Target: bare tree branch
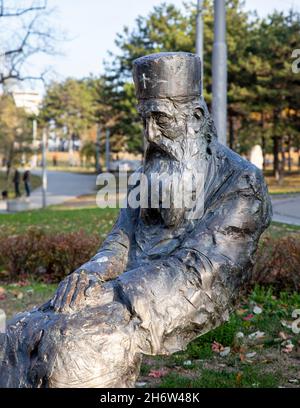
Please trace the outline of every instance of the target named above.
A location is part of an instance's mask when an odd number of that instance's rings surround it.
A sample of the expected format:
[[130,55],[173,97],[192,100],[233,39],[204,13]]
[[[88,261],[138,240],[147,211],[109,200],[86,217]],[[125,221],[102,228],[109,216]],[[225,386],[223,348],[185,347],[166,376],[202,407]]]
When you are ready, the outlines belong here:
[[42,5],[38,6],[34,6],[32,2],[32,6],[28,7],[29,8],[18,9],[12,12],[7,12],[5,11],[4,2],[6,0],[0,0],[0,17],[18,17],[30,12],[46,10],[47,6],[47,0],[44,0]]
[[[13,24],[9,24],[10,19],[8,19],[6,25],[1,24],[3,28],[2,33],[3,38],[0,40],[0,44],[4,44],[0,52],[0,85],[11,79],[23,81],[37,79],[44,80],[43,75],[40,77],[31,74],[32,68],[29,64],[30,59],[33,55],[40,54],[55,54],[54,44],[58,43],[54,35],[55,31],[47,19],[47,18],[54,10],[46,10],[47,4],[45,0],[42,5],[36,5],[33,1],[27,9],[17,9],[13,12],[4,6],[5,0],[0,0],[0,19],[6,22],[5,17],[14,15],[16,18]],[[25,17],[24,16],[30,10],[32,14]]]
[[34,24],[37,19],[37,16],[35,16],[30,23],[28,27],[28,29],[24,37],[20,46],[15,49],[6,51],[0,56],[8,57],[9,55],[22,53],[25,45],[26,45],[27,41],[31,34],[31,30]]

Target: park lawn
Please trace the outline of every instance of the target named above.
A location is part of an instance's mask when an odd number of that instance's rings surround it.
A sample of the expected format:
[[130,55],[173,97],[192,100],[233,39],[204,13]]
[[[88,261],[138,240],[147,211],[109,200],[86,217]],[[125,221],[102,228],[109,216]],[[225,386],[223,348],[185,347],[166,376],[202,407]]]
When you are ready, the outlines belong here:
[[[46,209],[36,210],[11,214],[0,214],[0,234],[10,235],[24,232],[30,227],[36,227],[44,229],[50,233],[69,232],[77,231],[81,229],[88,233],[99,234],[103,238],[110,231],[119,211],[118,209],[114,209],[108,208],[104,209],[98,208],[77,208],[65,206],[53,206]],[[283,235],[292,234],[300,234],[300,226],[295,226],[273,222],[263,236],[279,237]]]
[[12,317],[16,313],[28,310],[31,310],[34,306],[41,305],[51,297],[57,288],[57,284],[47,284],[39,282],[29,281],[19,281],[17,282],[8,284],[4,284],[0,283],[0,308],[4,310],[8,319]]
[[284,177],[282,184],[278,184],[274,176],[271,176],[269,171],[265,174],[265,179],[267,183],[269,191],[272,194],[281,194],[300,193],[300,172],[295,172],[287,173]]
[[[300,293],[282,293],[275,295],[272,290],[256,287],[248,297],[241,300],[238,306],[231,315],[229,322],[202,336],[190,343],[185,351],[179,352],[167,357],[144,357],[138,385],[146,387],[166,387],[170,388],[183,387],[190,388],[194,387],[241,388],[255,388],[300,387],[300,334],[296,334],[287,326],[296,320],[292,316],[292,312],[300,307]],[[254,314],[255,307],[260,307],[261,314]]]
[[66,209],[63,207],[51,207],[41,210],[36,210],[11,214],[0,214],[0,233],[8,235],[23,233],[30,227],[38,227],[50,233],[55,233],[74,232],[81,229],[88,233],[95,234],[100,234],[101,238],[105,237],[112,227],[115,219],[118,213],[118,209],[105,209],[95,208],[73,209]]
[[[10,174],[8,183],[7,185],[6,177],[6,173],[2,171],[0,171],[0,193],[5,190],[8,190],[9,196],[9,198],[14,198],[15,196],[14,186],[12,181],[13,175],[14,174]],[[42,180],[40,176],[31,174],[31,189],[33,190],[37,188],[42,184]],[[22,195],[25,194],[24,184],[22,181],[22,172],[21,173],[20,191]]]
[[266,238],[264,237],[280,238],[287,235],[296,235],[294,234],[300,235],[300,226],[293,225],[280,223],[278,222],[272,222],[269,227],[263,234],[261,238],[262,239]]

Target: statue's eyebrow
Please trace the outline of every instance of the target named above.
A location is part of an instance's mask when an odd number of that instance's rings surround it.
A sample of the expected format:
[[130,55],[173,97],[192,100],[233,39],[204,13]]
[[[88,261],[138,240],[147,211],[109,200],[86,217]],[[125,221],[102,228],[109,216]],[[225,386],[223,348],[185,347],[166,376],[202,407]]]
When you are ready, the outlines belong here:
[[149,104],[148,106],[142,105],[137,105],[137,109],[140,114],[142,114],[146,112],[157,113],[161,113],[166,115],[170,117],[171,113],[169,109],[166,108],[168,107],[162,106],[155,106],[154,104],[152,105]]

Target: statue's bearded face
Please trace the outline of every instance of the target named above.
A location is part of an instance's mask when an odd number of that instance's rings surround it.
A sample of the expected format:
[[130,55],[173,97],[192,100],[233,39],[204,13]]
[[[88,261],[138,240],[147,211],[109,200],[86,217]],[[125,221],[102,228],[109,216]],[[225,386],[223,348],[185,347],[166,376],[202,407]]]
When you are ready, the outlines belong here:
[[165,99],[149,99],[140,101],[138,107],[139,112],[143,121],[145,138],[148,143],[147,152],[159,151],[173,159],[178,161],[183,160],[187,153],[192,153],[186,150],[188,140],[196,149],[197,143],[194,142],[199,139],[198,135],[205,113],[199,99],[195,98],[191,100]]
[[[200,98],[194,98],[181,100],[173,99],[148,99],[139,102],[138,109],[144,124],[144,132],[147,143],[145,156],[144,171],[148,181],[148,208],[154,208],[150,202],[152,198],[156,197],[156,201],[161,203],[158,210],[166,225],[179,225],[186,213],[186,207],[178,206],[175,195],[177,190],[175,185],[186,185],[186,178],[197,181],[202,175],[201,162],[205,165],[205,157],[208,143],[207,136],[208,112],[206,106],[201,104]],[[165,188],[161,187],[170,199],[170,205],[164,208],[161,192],[158,188],[151,188],[154,174],[165,183]],[[148,215],[148,211],[142,212]]]

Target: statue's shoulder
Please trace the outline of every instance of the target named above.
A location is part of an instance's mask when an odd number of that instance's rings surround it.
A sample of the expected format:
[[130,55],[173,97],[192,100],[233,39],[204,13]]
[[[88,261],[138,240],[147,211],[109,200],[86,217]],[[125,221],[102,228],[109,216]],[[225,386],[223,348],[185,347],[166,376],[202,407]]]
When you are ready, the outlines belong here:
[[211,153],[215,160],[223,171],[227,172],[227,171],[235,173],[243,177],[247,177],[251,178],[251,181],[259,184],[264,183],[264,180],[262,171],[249,161],[238,154],[226,146],[222,145],[216,140],[210,144]]

